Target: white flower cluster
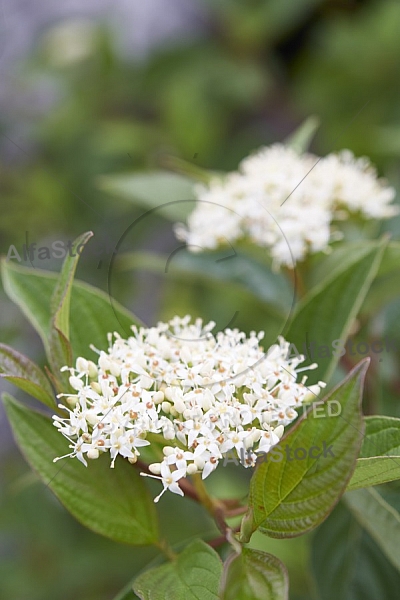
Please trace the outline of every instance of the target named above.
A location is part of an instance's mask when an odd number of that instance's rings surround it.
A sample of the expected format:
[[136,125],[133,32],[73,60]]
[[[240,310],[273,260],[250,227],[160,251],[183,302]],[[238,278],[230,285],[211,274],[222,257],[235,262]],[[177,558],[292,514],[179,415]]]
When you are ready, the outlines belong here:
[[76,394],[66,396],[66,405],[59,406],[69,414],[65,419],[54,415],[54,424],[69,441],[72,452],[65,456],[76,457],[87,467],[86,459],[97,459],[101,453],[110,452],[112,468],[118,454],[135,464],[141,448],[150,444],[148,437],[159,451],[160,461],[149,465],[150,476],[161,480],[164,489],[155,502],[166,489],[184,495],[178,483],[180,479],[198,472],[205,478],[215,469],[224,455],[234,452],[240,458],[246,457],[245,466],[255,466],[256,452],[268,452],[280,439],[286,426],[297,417],[296,409],[306,400],[319,393],[323,383],[309,387],[304,386],[307,376],[297,383],[298,373],[316,366],[298,368],[304,356],[288,357],[290,344],[282,338],[266,352],[259,344],[264,334],[252,332],[249,337],[236,329],[221,331],[214,336],[211,331],[216,324],[203,325],[201,318],[192,323],[187,315],[151,328],[133,328],[133,335],[127,339],[109,334],[109,352],[99,351],[98,364],[79,357],[75,369],[63,367],[70,372],[70,383]]
[[356,159],[349,150],[319,158],[310,154],[299,155],[294,150],[279,144],[262,149],[242,161],[237,172],[230,173],[223,179],[214,178],[208,186],[196,186],[198,203],[188,219],[187,226],[178,224],[175,229],[178,238],[186,242],[192,251],[214,249],[224,244],[246,238],[258,245],[269,248],[276,268],[283,265],[293,268],[295,263],[304,259],[306,254],[326,250],[332,238],[331,222],[347,219],[352,214],[357,214],[364,218],[388,218],[398,213],[396,206],[390,205],[395,195],[394,189],[386,186],[384,181],[377,178],[376,171],[365,158]]

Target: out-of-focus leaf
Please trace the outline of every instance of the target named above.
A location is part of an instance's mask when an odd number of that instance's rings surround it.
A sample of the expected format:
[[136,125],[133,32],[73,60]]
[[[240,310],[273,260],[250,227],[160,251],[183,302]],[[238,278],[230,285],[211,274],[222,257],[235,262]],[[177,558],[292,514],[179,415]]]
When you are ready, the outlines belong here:
[[157,518],[154,504],[143,479],[135,468],[127,461],[123,459],[116,461],[115,469],[111,469],[108,457],[104,456],[91,462],[86,469],[77,459],[66,458],[63,462],[53,463],[53,459],[68,453],[68,442],[53,425],[50,419],[39,413],[23,406],[6,393],[3,400],[16,440],[26,459],[73,516],[90,529],[116,541],[139,545],[152,544],[157,538]]
[[400,571],[400,555],[398,550],[399,546],[400,532],[400,515],[380,494],[378,490],[371,488],[363,490],[356,490],[345,494],[344,499],[351,511],[359,522],[368,532],[375,541],[392,564]]
[[153,253],[145,252],[137,252],[124,254],[116,258],[116,267],[122,269],[141,269],[171,277],[206,281],[243,288],[267,305],[281,317],[288,316],[294,302],[294,292],[287,280],[282,274],[272,272],[269,268],[253,258],[228,247],[225,251],[196,254],[184,251],[182,246],[182,251],[168,257]]
[[155,209],[157,213],[173,221],[185,220],[195,206],[195,196],[193,190],[194,181],[179,174],[164,171],[154,171],[156,172],[101,176],[98,180],[98,185],[102,190],[135,203],[147,209]]
[[319,127],[320,123],[319,119],[315,116],[311,116],[302,123],[285,141],[285,145],[289,146],[298,153],[301,154],[308,151],[310,145]]
[[312,547],[312,565],[314,577],[317,584],[318,599],[323,600],[374,600],[378,599],[397,600],[400,586],[400,576],[394,567],[390,564],[372,539],[359,524],[346,507],[344,503],[340,502],[328,519],[318,528],[313,538]]

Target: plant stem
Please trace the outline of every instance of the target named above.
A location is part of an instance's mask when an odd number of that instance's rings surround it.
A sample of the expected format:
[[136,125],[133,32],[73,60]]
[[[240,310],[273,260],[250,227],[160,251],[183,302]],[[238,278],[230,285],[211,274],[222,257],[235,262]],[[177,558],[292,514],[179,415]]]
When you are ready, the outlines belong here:
[[193,477],[193,483],[201,503],[214,519],[221,533],[226,537],[226,534],[229,528],[225,520],[226,509],[224,504],[220,501],[212,498],[208,493],[202,479],[200,474],[195,474]]
[[172,549],[169,545],[167,541],[164,539],[160,539],[159,541],[155,542],[155,546],[170,560],[173,561],[176,559],[177,555]]

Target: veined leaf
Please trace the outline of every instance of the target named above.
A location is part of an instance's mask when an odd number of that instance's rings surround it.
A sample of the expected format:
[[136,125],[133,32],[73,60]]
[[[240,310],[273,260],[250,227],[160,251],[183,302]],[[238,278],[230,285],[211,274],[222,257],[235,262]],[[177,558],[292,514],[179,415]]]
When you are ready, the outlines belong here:
[[[71,297],[70,318],[70,338],[74,359],[79,356],[88,356],[90,343],[102,350],[107,347],[107,333],[115,331],[124,336],[129,335],[131,325],[138,322],[137,318],[124,308],[116,300],[111,301],[108,295],[94,287],[79,281],[74,281]],[[10,262],[3,261],[2,272],[4,287],[7,294],[20,308],[39,334],[47,350],[50,330],[50,301],[56,285],[57,275],[43,270],[22,267]]]
[[0,376],[23,390],[35,398],[52,408],[55,406],[55,399],[52,388],[47,378],[40,368],[31,360],[22,354],[3,344],[0,344]]
[[225,564],[220,593],[221,600],[288,600],[288,595],[289,587],[287,570],[283,564],[279,559],[272,555],[261,551],[244,548],[240,555],[232,555]]
[[[250,512],[245,516],[241,534],[245,542],[247,537],[245,529],[250,527],[253,531],[258,528],[269,536],[280,538],[300,535],[313,528],[323,521],[341,497],[352,474],[361,445],[364,427],[361,412],[361,399],[364,379],[369,360],[364,360],[354,369],[341,384],[334,389],[317,411],[309,410],[294,426],[275,448],[264,456],[268,459],[258,466],[251,480],[250,497]],[[341,411],[338,417],[329,416],[329,401],[339,403]],[[301,456],[296,455],[296,449],[301,449]],[[287,447],[293,452],[292,456],[286,451]]]
[[53,463],[53,459],[68,453],[68,443],[47,417],[22,405],[6,393],[2,399],[17,442],[26,459],[72,515],[89,529],[116,541],[139,545],[151,544],[157,540],[157,518],[154,504],[143,479],[132,465],[124,459],[117,460],[115,468],[111,469],[106,456],[90,462],[86,469],[77,459],[66,458],[63,462]]
[[150,569],[141,575],[135,580],[133,588],[136,594],[143,600],[218,600],[218,590],[222,569],[222,564],[217,553],[203,541],[197,540],[189,545],[173,562]]
[[359,457],[356,464],[356,468],[348,487],[349,490],[372,486],[395,480],[400,478],[400,419],[383,416],[365,417],[366,431]]

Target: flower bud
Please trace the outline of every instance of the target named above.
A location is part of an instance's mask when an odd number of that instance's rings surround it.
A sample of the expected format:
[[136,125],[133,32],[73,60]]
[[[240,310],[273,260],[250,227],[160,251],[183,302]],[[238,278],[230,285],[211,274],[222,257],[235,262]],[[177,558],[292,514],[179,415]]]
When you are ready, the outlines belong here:
[[88,450],[87,454],[87,458],[95,460],[95,459],[99,458],[99,453],[98,449],[94,448],[89,450]]
[[69,376],[69,382],[72,388],[78,391],[79,390],[83,388],[83,381],[79,378],[75,376],[71,376],[70,378]]
[[94,362],[92,361],[88,361],[88,373],[90,378],[93,379],[97,377],[98,375],[98,369]]
[[99,359],[98,363],[100,367],[103,371],[110,371],[110,361],[106,355],[104,354],[102,354]]
[[165,446],[163,449],[163,454],[167,457],[174,453],[174,448],[171,446]]
[[115,377],[119,377],[121,373],[121,367],[117,362],[113,361],[110,364],[110,368],[111,374]]
[[164,413],[168,414],[170,413],[171,405],[169,402],[164,401],[163,403],[162,401],[162,409]]
[[102,393],[102,389],[100,385],[97,381],[94,381],[90,383],[90,387],[98,394],[100,394]]
[[161,463],[154,463],[149,465],[149,471],[155,475],[160,475],[161,473]]
[[164,391],[165,398],[168,400],[171,400],[172,398],[172,391],[173,391],[171,387],[167,387]]
[[[174,401],[174,407],[177,412],[181,414],[183,413],[186,407],[184,402],[181,400],[179,399]],[[171,411],[172,413],[172,410]]]
[[68,396],[66,400],[69,406],[70,405],[71,407],[75,407],[78,402],[78,398],[73,396]]
[[164,393],[161,391],[157,391],[153,396],[153,400],[155,404],[159,404],[164,401]]
[[202,470],[204,468],[205,462],[203,458],[200,457],[202,456],[196,456],[198,457],[194,457],[194,463],[196,466],[198,470]]
[[82,372],[86,374],[88,373],[88,361],[85,359],[81,357],[78,357],[76,361],[76,367],[77,371],[81,373]]
[[97,424],[99,420],[99,419],[95,412],[90,410],[89,409],[86,413],[85,417],[87,422],[91,425],[93,426]]

